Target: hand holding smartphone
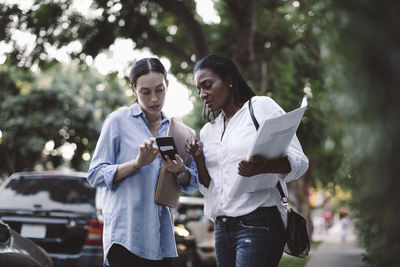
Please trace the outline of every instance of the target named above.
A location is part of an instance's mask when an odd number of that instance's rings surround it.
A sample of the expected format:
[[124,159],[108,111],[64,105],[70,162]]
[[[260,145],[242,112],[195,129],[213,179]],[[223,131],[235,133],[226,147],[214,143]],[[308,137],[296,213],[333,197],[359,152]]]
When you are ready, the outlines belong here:
[[156,142],[160,152],[161,156],[165,159],[166,159],[165,156],[168,156],[171,160],[175,160],[175,154],[177,154],[177,151],[175,143],[173,137],[168,137],[158,137],[156,138]]

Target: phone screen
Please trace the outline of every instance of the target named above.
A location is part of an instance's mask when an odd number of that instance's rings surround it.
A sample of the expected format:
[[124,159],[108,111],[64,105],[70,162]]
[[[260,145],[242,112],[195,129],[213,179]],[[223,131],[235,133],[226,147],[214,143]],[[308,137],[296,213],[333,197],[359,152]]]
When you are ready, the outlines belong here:
[[175,143],[173,137],[158,137],[157,139],[156,137],[156,142],[159,149],[160,153],[163,158],[165,158],[166,155],[172,160],[176,159],[175,158],[175,154],[177,154],[177,151]]

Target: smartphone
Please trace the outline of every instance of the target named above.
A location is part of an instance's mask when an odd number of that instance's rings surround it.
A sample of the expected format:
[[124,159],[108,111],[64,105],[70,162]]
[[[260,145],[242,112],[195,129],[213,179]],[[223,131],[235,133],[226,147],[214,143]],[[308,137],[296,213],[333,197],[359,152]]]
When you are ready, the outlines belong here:
[[177,151],[175,143],[173,137],[157,137],[156,140],[157,145],[159,149],[161,155],[165,160],[165,156],[167,156],[172,160],[176,159],[175,158],[175,154],[177,154]]

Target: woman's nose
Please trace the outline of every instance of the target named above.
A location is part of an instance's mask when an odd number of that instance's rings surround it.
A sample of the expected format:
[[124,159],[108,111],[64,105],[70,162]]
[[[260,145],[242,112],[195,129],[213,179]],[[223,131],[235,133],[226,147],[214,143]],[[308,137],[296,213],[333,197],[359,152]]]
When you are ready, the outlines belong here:
[[207,96],[207,94],[203,91],[205,90],[201,90],[200,93],[200,97],[204,102],[206,100]]
[[151,101],[157,101],[158,99],[158,97],[156,93],[152,93],[151,97]]

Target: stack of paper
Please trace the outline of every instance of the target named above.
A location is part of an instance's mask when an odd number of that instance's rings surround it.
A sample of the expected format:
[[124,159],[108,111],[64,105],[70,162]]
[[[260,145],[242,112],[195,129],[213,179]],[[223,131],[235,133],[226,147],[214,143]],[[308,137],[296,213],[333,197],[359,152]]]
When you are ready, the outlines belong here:
[[[283,157],[296,132],[305,111],[307,104],[304,98],[301,107],[278,117],[265,120],[262,122],[258,130],[255,140],[248,153],[248,158],[255,155],[260,155],[268,159],[275,159]],[[275,187],[279,179],[279,175],[277,174],[267,173],[269,174],[262,174],[249,177],[240,176],[236,179],[234,184],[230,193],[231,196],[238,196],[245,193],[253,192],[274,187]]]

